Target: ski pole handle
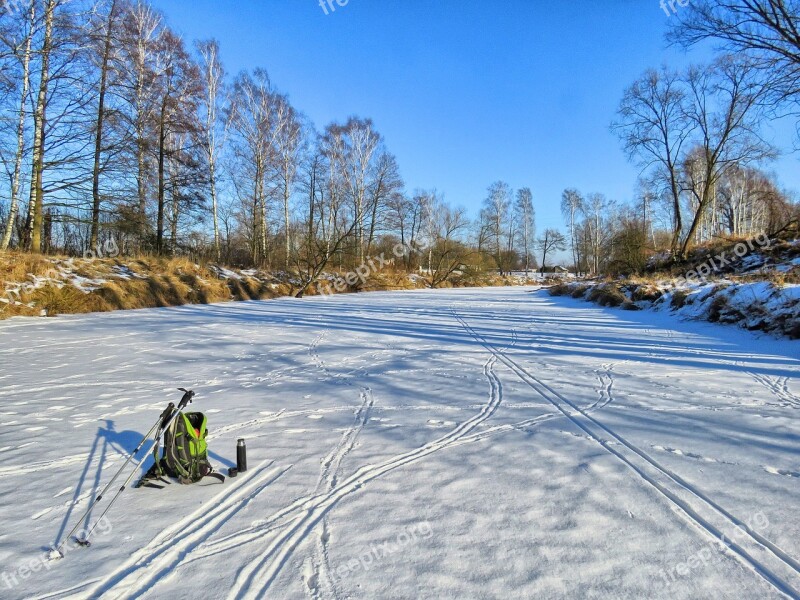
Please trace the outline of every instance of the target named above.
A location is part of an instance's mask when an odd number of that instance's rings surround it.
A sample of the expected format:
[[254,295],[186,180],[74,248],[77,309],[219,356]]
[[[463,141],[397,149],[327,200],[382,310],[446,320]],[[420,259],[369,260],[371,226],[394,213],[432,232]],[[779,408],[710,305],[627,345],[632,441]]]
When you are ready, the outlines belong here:
[[179,411],[192,402],[193,397],[195,396],[195,392],[192,390],[188,390],[184,388],[178,388],[179,390],[185,392],[179,404],[178,409]]

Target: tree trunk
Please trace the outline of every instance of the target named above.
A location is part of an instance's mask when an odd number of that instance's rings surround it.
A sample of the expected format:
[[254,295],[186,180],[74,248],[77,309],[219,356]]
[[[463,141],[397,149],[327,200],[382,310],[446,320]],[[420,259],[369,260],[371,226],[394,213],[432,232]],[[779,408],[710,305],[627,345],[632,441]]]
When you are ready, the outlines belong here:
[[285,236],[285,267],[288,274],[290,266],[291,243],[290,236],[290,214],[289,209],[290,189],[288,181],[288,173],[285,173],[284,178],[284,188],[283,192],[284,210]]
[[165,204],[165,160],[166,138],[166,115],[167,95],[165,94],[162,103],[159,124],[159,140],[158,163],[158,209],[157,218],[156,249],[157,253],[161,254],[163,250],[164,218]]
[[220,238],[218,222],[218,205],[216,185],[216,166],[213,158],[212,158],[209,169],[211,197],[212,201],[212,216],[214,235],[215,258],[218,262],[221,256],[220,243]]
[[44,199],[43,180],[46,107],[50,74],[49,69],[52,46],[52,37],[56,0],[47,0],[45,7],[45,30],[41,54],[41,71],[39,91],[34,116],[34,135],[29,214],[29,230],[30,248],[32,252],[39,253],[42,249],[43,206]]
[[100,221],[100,212],[101,204],[100,189],[101,159],[104,123],[105,119],[105,100],[108,77],[108,69],[112,44],[112,34],[114,15],[117,0],[113,0],[109,10],[101,68],[98,102],[98,109],[96,123],[92,186],[92,221],[89,248],[96,248],[98,244]]
[[671,189],[673,204],[673,211],[675,219],[674,229],[671,242],[671,252],[674,258],[683,258],[683,251],[679,251],[680,239],[683,227],[680,200],[680,193],[676,182],[673,175],[671,178]]

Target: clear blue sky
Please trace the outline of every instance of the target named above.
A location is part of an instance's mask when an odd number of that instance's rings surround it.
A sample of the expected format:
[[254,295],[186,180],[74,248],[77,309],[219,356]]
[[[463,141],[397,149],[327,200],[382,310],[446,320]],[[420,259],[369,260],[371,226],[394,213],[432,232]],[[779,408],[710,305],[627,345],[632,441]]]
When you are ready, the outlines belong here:
[[[687,57],[682,51],[666,48],[663,37],[669,19],[655,0],[353,0],[327,15],[315,0],[153,0],[185,40],[214,37],[221,42],[222,57],[230,73],[264,66],[279,89],[321,129],[328,123],[355,115],[372,118],[398,160],[408,189],[437,188],[451,202],[466,206],[475,216],[491,182],[502,179],[514,187],[532,187],[538,214],[537,227],[563,226],[559,206],[561,192],[566,186],[624,201],[633,197],[638,171],[628,163],[609,127],[623,92],[645,69],[665,63],[676,66],[703,59],[698,53]],[[797,156],[785,158],[774,167],[783,185],[800,190]],[[790,146],[789,131],[778,131],[775,140]]]

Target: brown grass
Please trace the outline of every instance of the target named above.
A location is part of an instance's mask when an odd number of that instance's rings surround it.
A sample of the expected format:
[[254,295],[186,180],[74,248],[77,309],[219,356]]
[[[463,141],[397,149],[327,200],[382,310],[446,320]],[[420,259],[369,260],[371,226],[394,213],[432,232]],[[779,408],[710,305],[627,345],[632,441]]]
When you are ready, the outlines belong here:
[[628,302],[626,297],[617,287],[612,284],[605,284],[593,287],[590,291],[587,297],[587,301],[595,302],[603,306],[619,307]]
[[671,307],[676,310],[681,308],[686,305],[687,299],[690,295],[690,291],[686,290],[677,290],[673,292],[671,300]]

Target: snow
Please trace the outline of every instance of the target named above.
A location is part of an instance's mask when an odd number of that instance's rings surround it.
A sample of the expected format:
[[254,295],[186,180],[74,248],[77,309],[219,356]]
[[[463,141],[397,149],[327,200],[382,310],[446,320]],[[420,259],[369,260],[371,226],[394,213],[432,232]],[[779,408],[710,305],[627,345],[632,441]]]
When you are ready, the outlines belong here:
[[[571,298],[552,298],[543,290],[519,287],[341,295],[0,322],[0,517],[1,598],[678,598],[800,598],[799,357],[798,344],[715,324],[680,321],[665,312],[609,310]],[[126,490],[95,531],[91,548],[66,548],[63,560],[46,560],[51,545],[70,530],[167,405],[180,399],[179,385],[198,392],[192,407],[209,415],[211,461],[223,471],[234,465],[236,439],[247,439],[249,471],[225,482]],[[116,484],[91,513],[93,524],[117,489]]]

